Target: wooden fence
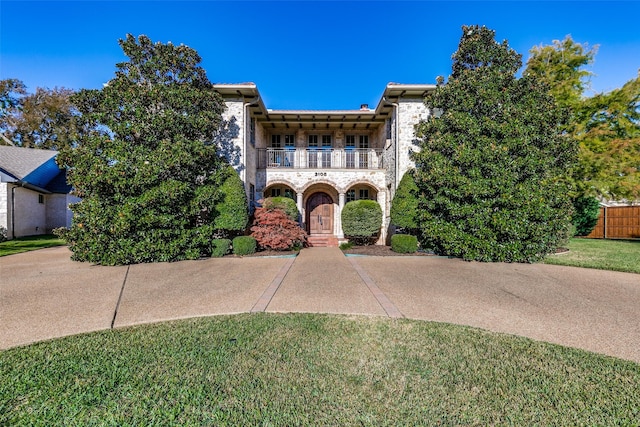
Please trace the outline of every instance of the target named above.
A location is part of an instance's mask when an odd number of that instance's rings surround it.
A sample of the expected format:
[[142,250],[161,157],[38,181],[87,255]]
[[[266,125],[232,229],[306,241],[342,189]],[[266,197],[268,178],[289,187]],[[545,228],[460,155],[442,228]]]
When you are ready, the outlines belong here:
[[591,238],[620,239],[640,239],[640,206],[617,206],[615,207],[601,207],[598,222],[593,231],[586,237]]

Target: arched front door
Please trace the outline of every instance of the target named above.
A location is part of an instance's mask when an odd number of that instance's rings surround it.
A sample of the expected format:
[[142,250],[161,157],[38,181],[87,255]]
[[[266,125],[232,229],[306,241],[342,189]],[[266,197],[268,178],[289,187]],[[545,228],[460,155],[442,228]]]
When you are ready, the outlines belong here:
[[333,200],[325,193],[316,193],[310,197],[307,203],[307,218],[308,230],[310,235],[317,234],[333,234]]

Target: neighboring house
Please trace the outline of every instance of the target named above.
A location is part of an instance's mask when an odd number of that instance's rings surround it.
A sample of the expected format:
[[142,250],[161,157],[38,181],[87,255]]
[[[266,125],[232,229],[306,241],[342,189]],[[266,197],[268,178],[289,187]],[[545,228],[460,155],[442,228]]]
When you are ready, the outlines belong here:
[[432,114],[423,102],[426,93],[435,89],[436,85],[388,83],[376,108],[370,109],[366,104],[355,110],[273,110],[266,108],[254,83],[216,84],[215,88],[224,98],[227,108],[224,114],[225,124],[219,138],[221,147],[240,175],[251,203],[270,196],[287,196],[295,200],[302,215],[302,225],[310,235],[313,245],[335,245],[344,238],[340,220],[342,207],[351,200],[366,199],[378,200],[384,214],[380,243],[384,243],[390,230],[389,217],[391,200],[404,173],[413,166],[410,156],[415,140],[414,125]]
[[71,187],[67,184],[65,170],[59,168],[55,161],[56,151],[6,146],[0,146],[0,225],[6,229],[8,238],[51,233],[55,227],[70,227],[72,214],[69,208],[69,204],[78,201],[77,197],[70,195]]

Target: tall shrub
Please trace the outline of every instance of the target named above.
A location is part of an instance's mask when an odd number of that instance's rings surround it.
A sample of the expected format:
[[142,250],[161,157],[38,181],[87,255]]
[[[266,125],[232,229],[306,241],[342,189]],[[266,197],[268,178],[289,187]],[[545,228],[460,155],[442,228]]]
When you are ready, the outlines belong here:
[[74,148],[63,148],[57,159],[69,169],[68,179],[82,201],[71,207],[74,213],[72,226],[64,235],[75,260],[106,264],[126,264],[143,262],[170,261],[209,255],[211,251],[210,241],[218,235],[214,223],[225,175],[221,172],[227,165],[214,143],[225,106],[223,101],[207,78],[196,51],[184,45],[153,43],[147,36],[128,36],[119,42],[127,60],[116,65],[116,75],[101,89],[82,90],[71,98],[81,114],[78,119],[82,133]]
[[230,166],[222,170],[224,180],[220,188],[220,201],[216,205],[216,215],[214,221],[214,227],[219,230],[221,235],[228,237],[241,232],[245,230],[249,221],[248,212],[248,205],[244,186],[237,172]]
[[380,206],[376,201],[370,200],[359,200],[346,203],[343,208],[341,218],[343,231],[345,236],[357,244],[368,244],[377,238],[381,228],[382,222],[382,211]]
[[418,224],[416,220],[416,216],[419,208],[417,195],[418,189],[413,176],[413,169],[405,173],[400,182],[392,200],[390,211],[390,223],[403,229],[406,234],[417,235],[418,231]]
[[441,109],[444,114],[420,123],[417,128],[420,151],[414,154],[416,183],[419,189],[419,203],[418,220],[423,247],[430,247],[440,254],[459,257],[469,260],[530,262],[538,260],[555,250],[567,236],[572,210],[568,187],[565,181],[567,170],[575,163],[577,148],[575,141],[560,132],[568,117],[566,111],[559,109],[545,86],[533,74],[518,78],[516,74],[522,64],[521,56],[510,48],[507,42],[496,43],[494,31],[478,26],[465,26],[457,52],[453,56],[453,71],[446,85],[440,85],[426,97],[426,105],[432,109]]

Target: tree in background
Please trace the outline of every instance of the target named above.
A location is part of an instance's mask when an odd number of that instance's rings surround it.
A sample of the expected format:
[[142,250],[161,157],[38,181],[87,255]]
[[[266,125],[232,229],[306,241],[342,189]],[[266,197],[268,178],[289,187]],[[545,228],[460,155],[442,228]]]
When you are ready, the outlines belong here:
[[24,83],[16,79],[8,79],[0,81],[1,112],[0,117],[0,130],[2,134],[2,140],[3,144],[32,148],[53,149],[58,150],[73,145],[78,136],[76,124],[77,113],[70,100],[74,92],[70,89],[60,88],[49,89],[37,88],[35,93],[28,95]]
[[73,259],[101,264],[124,264],[199,258],[211,254],[211,240],[219,235],[214,221],[218,214],[216,207],[225,194],[220,189],[227,176],[227,163],[219,154],[215,139],[221,120],[224,103],[207,78],[196,51],[184,45],[153,43],[147,36],[128,36],[119,42],[128,60],[116,65],[116,75],[101,90],[82,90],[71,99],[81,112],[81,125],[87,129],[73,149],[65,148],[57,158],[69,169],[68,178],[82,201],[72,207],[74,218],[70,230],[62,233],[73,253]]
[[578,109],[583,99],[583,95],[589,84],[588,78],[594,74],[582,68],[592,64],[598,49],[598,45],[591,48],[586,44],[576,43],[568,34],[563,41],[554,40],[552,45],[548,46],[540,45],[531,49],[525,73],[531,73],[535,75],[549,86],[550,92],[560,106],[572,109]]
[[571,175],[576,191],[575,197],[594,195],[604,199],[627,200],[631,201],[640,199],[640,76],[628,82],[621,88],[605,94],[599,94],[592,97],[585,96],[585,92],[588,87],[587,79],[592,74],[582,68],[593,62],[597,48],[589,49],[587,45],[574,42],[568,35],[562,42],[555,40],[552,45],[533,48],[524,73],[537,76],[549,85],[550,92],[560,106],[568,108],[571,112],[571,120],[566,128],[579,143],[579,161]]
[[423,247],[430,247],[439,254],[460,257],[468,260],[529,262],[537,260],[554,251],[567,236],[570,225],[571,204],[564,176],[575,160],[576,148],[575,141],[560,132],[560,126],[566,125],[567,115],[558,109],[545,84],[531,74],[517,79],[516,74],[521,65],[521,56],[509,47],[507,42],[497,43],[493,30],[477,26],[464,26],[459,46],[453,57],[452,73],[446,85],[440,86],[425,99],[427,107],[444,110],[440,117],[421,122],[417,127],[420,151],[414,154],[416,184],[419,189],[419,210],[418,219]]

